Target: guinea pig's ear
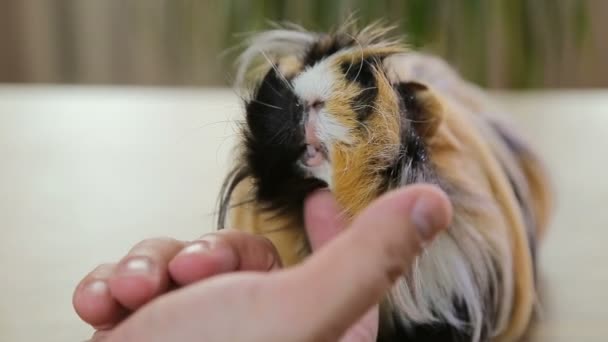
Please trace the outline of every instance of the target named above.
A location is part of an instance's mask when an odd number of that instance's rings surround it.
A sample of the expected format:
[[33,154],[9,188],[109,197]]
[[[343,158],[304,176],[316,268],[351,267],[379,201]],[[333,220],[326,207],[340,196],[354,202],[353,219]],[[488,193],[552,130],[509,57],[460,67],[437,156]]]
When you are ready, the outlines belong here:
[[410,127],[414,128],[419,135],[425,139],[434,135],[442,119],[442,105],[430,89],[426,85],[412,81],[401,82],[394,85],[395,89],[398,94],[402,111],[401,111],[404,121],[409,123]]

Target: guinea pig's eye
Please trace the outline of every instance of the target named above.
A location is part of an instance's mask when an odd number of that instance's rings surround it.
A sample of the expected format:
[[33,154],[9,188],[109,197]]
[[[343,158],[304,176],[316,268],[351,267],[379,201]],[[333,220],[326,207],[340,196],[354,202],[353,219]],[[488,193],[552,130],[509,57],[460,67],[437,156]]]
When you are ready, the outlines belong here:
[[313,111],[318,111],[322,109],[325,104],[324,101],[318,100],[316,101],[314,101],[311,105],[311,109],[315,110]]

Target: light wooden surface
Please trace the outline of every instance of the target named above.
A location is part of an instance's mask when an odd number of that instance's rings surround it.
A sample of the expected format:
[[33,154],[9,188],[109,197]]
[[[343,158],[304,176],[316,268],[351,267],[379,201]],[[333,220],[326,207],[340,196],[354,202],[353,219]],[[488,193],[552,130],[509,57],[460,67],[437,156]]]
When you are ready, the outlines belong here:
[[[71,293],[78,280],[99,262],[117,260],[132,245],[143,238],[164,235],[187,239],[196,237],[212,228],[215,199],[235,135],[234,125],[229,122],[239,111],[239,102],[230,92],[221,90],[110,88],[22,87],[0,86],[0,269],[3,275],[0,285],[0,341],[82,341],[90,334],[90,329],[80,322],[71,309]],[[500,93],[499,99],[533,140],[549,164],[558,190],[558,208],[551,231],[541,250],[541,275],[543,282],[542,319],[531,331],[530,341],[608,341],[608,253],[605,248],[608,239],[608,211],[603,206],[608,200],[608,179],[605,175],[608,165],[608,91],[589,92]]]

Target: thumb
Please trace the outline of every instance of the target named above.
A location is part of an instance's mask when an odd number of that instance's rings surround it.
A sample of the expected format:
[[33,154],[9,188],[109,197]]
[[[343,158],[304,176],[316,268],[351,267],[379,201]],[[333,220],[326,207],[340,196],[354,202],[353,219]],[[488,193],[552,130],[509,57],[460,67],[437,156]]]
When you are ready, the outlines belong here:
[[[289,283],[283,285],[292,289],[282,292],[292,294],[298,292],[298,296],[289,298],[292,307],[302,309],[310,307],[311,311],[307,321],[309,331],[321,340],[332,338],[336,339],[371,307],[379,302],[397,278],[408,271],[425,243],[433,239],[437,232],[448,227],[451,221],[452,208],[446,195],[435,187],[428,185],[414,185],[385,194],[374,202],[360,214],[346,230],[309,258],[303,264],[291,270],[291,276],[283,278]],[[323,303],[322,310],[314,309],[310,303]]]
[[304,218],[306,233],[313,251],[317,250],[340,233],[346,225],[346,220],[342,214],[342,209],[337,202],[332,193],[327,190],[321,190],[313,193],[306,198],[304,209]]

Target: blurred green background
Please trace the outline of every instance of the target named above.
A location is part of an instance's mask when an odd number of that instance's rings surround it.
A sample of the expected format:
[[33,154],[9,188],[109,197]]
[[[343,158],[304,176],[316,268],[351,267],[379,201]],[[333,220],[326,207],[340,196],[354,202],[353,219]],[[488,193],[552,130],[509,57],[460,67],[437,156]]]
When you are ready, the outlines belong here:
[[268,20],[296,22],[312,30],[325,30],[338,24],[348,13],[356,12],[362,23],[383,19],[398,26],[414,47],[443,56],[467,78],[490,88],[584,88],[608,86],[608,39],[604,36],[608,30],[608,0],[339,0],[335,1],[239,0],[71,0],[6,0],[0,7],[0,82],[122,84],[204,86],[228,86],[233,76],[233,55],[221,53],[239,42],[239,33],[268,28]]

